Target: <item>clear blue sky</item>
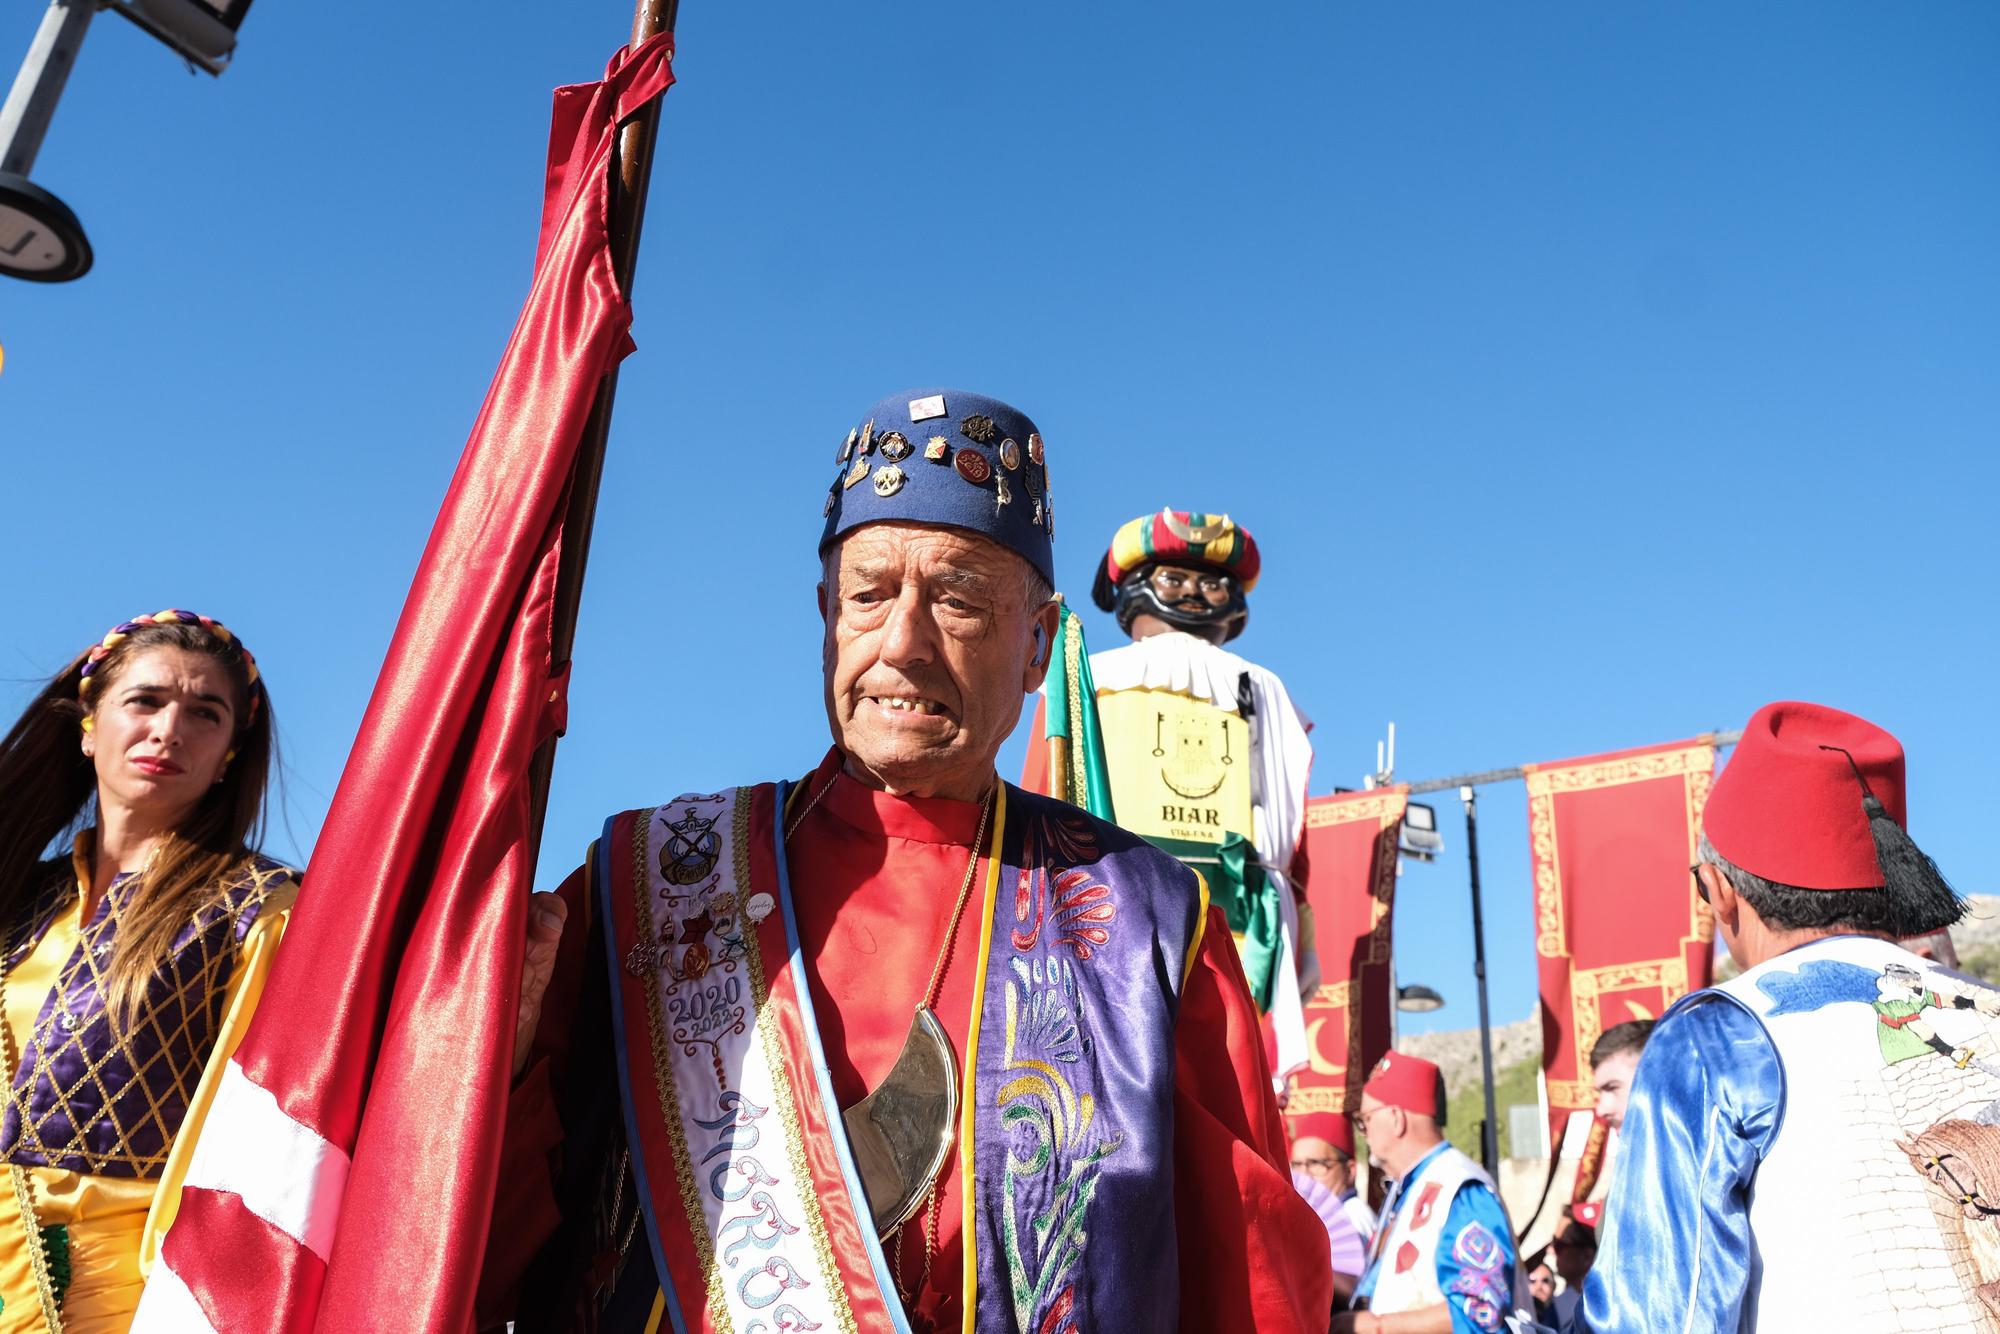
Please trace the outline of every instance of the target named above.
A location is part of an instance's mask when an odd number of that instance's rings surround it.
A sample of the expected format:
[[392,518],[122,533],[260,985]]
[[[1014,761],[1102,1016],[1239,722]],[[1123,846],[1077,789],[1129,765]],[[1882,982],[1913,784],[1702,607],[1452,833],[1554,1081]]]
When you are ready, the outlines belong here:
[[[1357,782],[1391,718],[1410,779],[1568,756],[1733,726],[1766,699],[1804,696],[1861,712],[1896,730],[1910,750],[1915,832],[1965,890],[2000,890],[1992,800],[1996,443],[2000,398],[2000,9],[1970,0],[1766,4],[754,5],[687,0],[636,294],[638,353],[625,366],[551,814],[545,884],[582,849],[603,813],[705,785],[803,772],[822,752],[812,551],[833,443],[877,396],[919,382],[976,387],[1026,406],[1050,440],[1062,580],[1076,601],[1117,523],[1163,504],[1229,512],[1253,528],[1267,557],[1244,650],[1281,673],[1318,724],[1316,790]],[[77,208],[98,250],[96,271],[70,287],[0,286],[0,570],[7,571],[0,696],[11,714],[41,677],[120,618],[177,603],[238,627],[266,665],[287,751],[289,814],[271,850],[298,857],[310,849],[430,523],[529,276],[550,87],[596,76],[630,23],[623,3],[264,3],[224,78],[196,77],[123,20],[98,19],[34,176]],[[1455,801],[1441,809],[1449,855],[1405,876],[1398,934],[1403,973],[1450,996],[1424,1028],[1473,1023],[1462,828]],[[1495,1017],[1525,1016],[1535,1003],[1523,793],[1491,789],[1482,806]],[[0,20],[0,65],[24,53],[38,13],[18,2]]]

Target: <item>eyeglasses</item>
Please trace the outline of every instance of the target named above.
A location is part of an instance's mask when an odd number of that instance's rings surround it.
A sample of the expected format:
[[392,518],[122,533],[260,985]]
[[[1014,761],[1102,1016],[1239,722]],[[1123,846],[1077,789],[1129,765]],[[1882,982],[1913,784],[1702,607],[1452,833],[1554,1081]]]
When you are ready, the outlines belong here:
[[1690,872],[1694,879],[1695,889],[1702,902],[1706,904],[1710,902],[1709,890],[1699,873],[1704,863],[1696,862],[1689,867]]
[[1347,1160],[1340,1158],[1293,1158],[1290,1164],[1292,1168],[1302,1170],[1321,1170],[1330,1171],[1345,1164]]
[[1369,1121],[1372,1116],[1389,1108],[1391,1104],[1383,1103],[1372,1109],[1358,1110],[1349,1114],[1348,1118],[1350,1123],[1356,1131],[1366,1135]]

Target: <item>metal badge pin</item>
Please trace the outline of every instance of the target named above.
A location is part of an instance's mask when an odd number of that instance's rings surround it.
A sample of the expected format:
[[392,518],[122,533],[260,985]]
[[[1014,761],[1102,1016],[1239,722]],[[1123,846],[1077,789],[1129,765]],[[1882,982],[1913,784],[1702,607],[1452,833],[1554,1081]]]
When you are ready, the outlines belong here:
[[886,498],[895,494],[904,485],[905,475],[902,469],[894,464],[884,464],[876,470],[873,481],[874,489],[878,495]]
[[851,487],[868,475],[869,465],[865,458],[857,458],[852,468],[843,479],[843,487]]
[[1020,448],[1016,441],[1011,438],[1002,439],[999,453],[1001,464],[1008,470],[1015,470],[1020,466],[1021,458]]
[[1028,457],[1035,464],[1039,466],[1044,464],[1044,450],[1042,438],[1036,433],[1031,433],[1029,437],[1028,450]]
[[851,428],[843,444],[837,452],[837,462],[845,463],[850,457],[859,433],[858,428]]
[[991,417],[980,414],[967,416],[961,423],[960,428],[962,434],[979,444],[992,444],[1000,435]]
[[1043,522],[1043,506],[1041,500],[1035,499],[1030,523],[1039,528]]
[[915,423],[948,415],[944,398],[941,394],[909,401],[910,422]]
[[858,446],[860,454],[864,456],[870,453],[874,446],[874,437],[875,423],[871,418],[863,427]]
[[829,490],[824,502],[822,511],[823,517],[830,516],[836,503],[837,490]]
[[879,439],[878,448],[882,457],[892,462],[899,462],[908,457],[912,450],[910,442],[901,432],[889,431]]
[[979,451],[969,448],[960,448],[954,458],[954,465],[959,474],[967,481],[976,485],[983,485],[993,474],[991,464]]
[[996,487],[996,515],[1002,507],[1011,502],[1012,498],[1005,473],[995,473]]
[[66,1033],[74,1033],[80,1027],[80,1022],[72,1012],[64,1011],[60,1016],[57,1022],[59,1028]]
[[946,436],[934,435],[929,438],[925,448],[924,456],[927,460],[935,462],[949,462],[949,442]]

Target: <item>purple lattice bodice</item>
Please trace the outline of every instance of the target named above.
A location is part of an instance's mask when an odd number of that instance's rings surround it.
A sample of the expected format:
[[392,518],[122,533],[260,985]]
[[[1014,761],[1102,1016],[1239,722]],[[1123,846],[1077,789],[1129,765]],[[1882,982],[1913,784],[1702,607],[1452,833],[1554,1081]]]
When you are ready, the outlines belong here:
[[[107,1011],[103,987],[121,912],[128,906],[133,880],[123,875],[108,888],[46,999],[20,1060],[0,1121],[0,1159],[25,1166],[45,1166],[110,1177],[158,1177],[212,1051],[239,948],[272,890],[296,878],[289,867],[255,856],[226,891],[182,927],[129,1026],[118,1026]],[[10,972],[24,960],[77,888],[66,858],[43,866],[45,888],[27,911],[4,965]]]

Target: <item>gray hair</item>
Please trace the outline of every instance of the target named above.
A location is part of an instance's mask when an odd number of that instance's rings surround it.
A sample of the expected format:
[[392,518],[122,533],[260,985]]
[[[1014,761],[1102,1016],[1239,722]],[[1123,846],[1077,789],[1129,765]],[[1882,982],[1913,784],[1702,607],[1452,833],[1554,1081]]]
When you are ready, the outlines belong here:
[[1964,904],[1957,900],[1935,904],[1883,887],[1814,889],[1792,886],[1761,877],[1730,862],[1715,849],[1704,831],[1698,843],[1698,861],[1715,866],[1766,925],[1780,930],[1849,931],[1887,935],[1899,939],[1925,934],[1953,924],[1963,915]]

